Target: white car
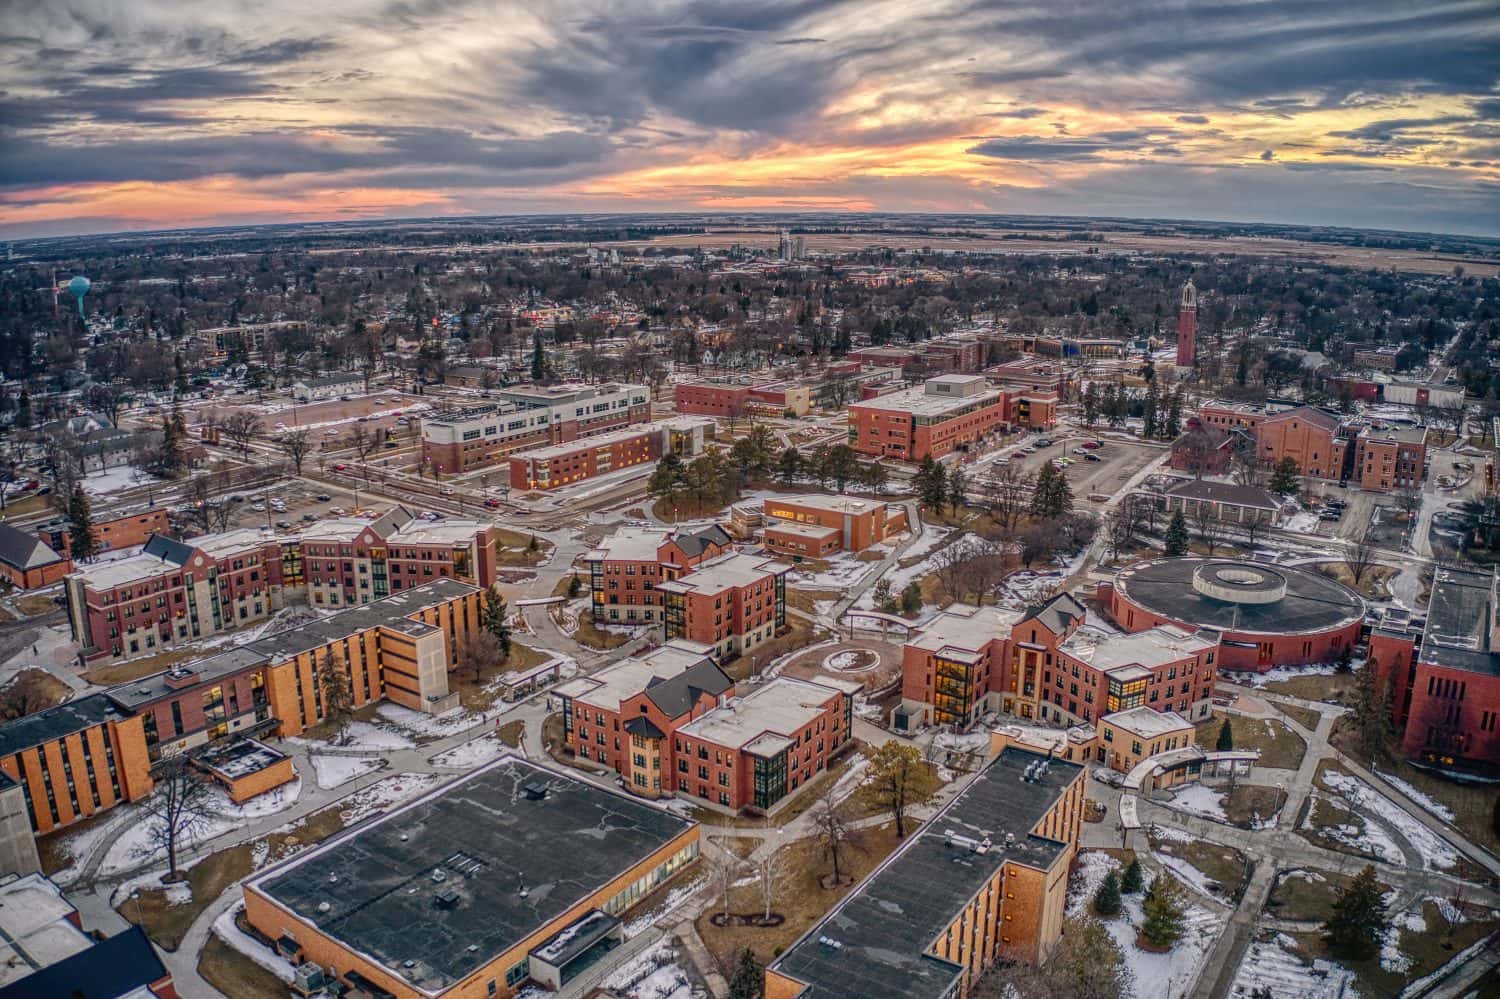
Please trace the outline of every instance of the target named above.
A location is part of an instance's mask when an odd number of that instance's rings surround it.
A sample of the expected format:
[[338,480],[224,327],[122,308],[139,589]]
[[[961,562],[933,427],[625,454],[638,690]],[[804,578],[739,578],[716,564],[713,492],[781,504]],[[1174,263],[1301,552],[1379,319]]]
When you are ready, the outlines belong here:
[[335,516],[342,516],[346,513],[345,509],[340,506],[337,506],[330,508],[330,513]]
[[255,512],[264,512],[266,509],[266,504],[260,501],[257,501],[251,504],[251,510]]
[[339,432],[336,428],[330,428],[325,431],[325,436],[338,436]]
[[454,495],[455,489],[451,486],[443,486],[440,494],[446,497]]

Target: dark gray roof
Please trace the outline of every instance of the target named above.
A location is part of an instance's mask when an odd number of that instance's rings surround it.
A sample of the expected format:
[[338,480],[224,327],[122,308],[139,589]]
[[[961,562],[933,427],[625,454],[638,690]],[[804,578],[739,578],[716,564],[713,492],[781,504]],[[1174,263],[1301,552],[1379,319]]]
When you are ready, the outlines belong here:
[[1197,479],[1182,479],[1164,488],[1165,495],[1193,500],[1205,500],[1210,502],[1266,509],[1274,511],[1279,509],[1281,505],[1269,491],[1258,487]]
[[128,450],[133,446],[135,435],[129,432],[115,429],[99,429],[82,435],[80,450],[84,455],[91,455],[115,453]]
[[[262,873],[249,884],[327,935],[374,960],[417,989],[435,992],[450,987],[564,915],[695,825],[663,809],[559,771],[508,756],[450,782],[415,801]],[[527,785],[545,785],[545,796],[533,795]],[[455,894],[440,903],[436,895],[450,890]]]
[[88,695],[0,725],[0,758],[79,732],[108,720],[122,720],[125,716],[106,695],[101,693]]
[[1365,603],[1356,593],[1334,579],[1312,571],[1286,566],[1255,566],[1257,571],[1285,578],[1285,596],[1269,603],[1237,603],[1218,600],[1196,591],[1193,584],[1194,573],[1201,567],[1235,567],[1242,564],[1230,560],[1185,557],[1157,559],[1132,566],[1116,574],[1115,585],[1131,602],[1188,627],[1205,627],[1220,631],[1274,635],[1311,633],[1327,630],[1364,616]]
[[1424,636],[1419,657],[1419,662],[1491,675],[1500,675],[1500,651],[1490,645],[1490,627],[1492,616],[1500,610],[1493,605],[1497,571],[1445,566],[1440,566],[1435,573]]
[[645,716],[636,716],[626,721],[623,727],[627,733],[653,739],[663,738],[665,733]]
[[191,558],[195,549],[190,545],[159,534],[153,534],[143,548],[143,553],[180,565],[185,565]]
[[707,550],[710,545],[727,546],[732,540],[721,525],[715,524],[690,532],[681,532],[673,539],[687,557],[697,557]]
[[1024,620],[1034,619],[1039,621],[1055,634],[1062,634],[1070,627],[1074,619],[1083,619],[1086,615],[1086,608],[1070,593],[1062,593],[1051,598],[1039,606],[1028,610]]
[[734,681],[712,660],[706,659],[669,679],[654,678],[647,686],[646,695],[668,718],[675,718],[687,713],[702,692],[716,697],[733,687]]
[[66,999],[71,996],[86,999],[116,999],[166,978],[168,974],[154,948],[140,926],[134,926],[110,938],[34,972],[0,989],[0,999]]
[[[928,954],[933,944],[1004,863],[1016,863],[1047,871],[1066,848],[1066,843],[1031,835],[1031,831],[1083,770],[1080,765],[1054,760],[1036,783],[1022,779],[1026,769],[1046,756],[1011,747],[1002,751],[949,805],[927,822],[880,867],[771,966],[773,970],[807,985],[798,999],[928,999],[943,995],[962,976],[962,967]],[[991,847],[983,855],[946,841],[950,831],[974,841],[989,838]]]
[[36,535],[18,529],[0,521],[0,562],[18,569],[33,569],[63,561],[63,557],[39,539]]

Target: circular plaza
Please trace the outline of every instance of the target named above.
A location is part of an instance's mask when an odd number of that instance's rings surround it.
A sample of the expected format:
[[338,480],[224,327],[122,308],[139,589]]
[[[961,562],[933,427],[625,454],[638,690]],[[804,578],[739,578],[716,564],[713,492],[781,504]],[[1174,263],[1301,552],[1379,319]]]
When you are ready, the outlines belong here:
[[1223,559],[1182,557],[1151,560],[1126,568],[1101,587],[1101,601],[1117,626],[1134,633],[1165,623],[1222,632],[1219,669],[1264,671],[1274,667],[1332,660],[1358,640],[1366,606],[1359,594],[1332,578],[1304,569]]

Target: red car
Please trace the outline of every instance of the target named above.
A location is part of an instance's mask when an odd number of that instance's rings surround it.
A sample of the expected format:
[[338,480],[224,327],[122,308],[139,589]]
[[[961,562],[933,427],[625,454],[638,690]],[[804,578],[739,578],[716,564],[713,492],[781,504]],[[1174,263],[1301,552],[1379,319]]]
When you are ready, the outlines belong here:
[[484,500],[483,506],[493,509],[499,508],[501,504],[499,500],[494,498],[488,498]]
[[338,463],[333,466],[333,470],[337,472],[343,472],[347,470],[348,466],[343,463]]

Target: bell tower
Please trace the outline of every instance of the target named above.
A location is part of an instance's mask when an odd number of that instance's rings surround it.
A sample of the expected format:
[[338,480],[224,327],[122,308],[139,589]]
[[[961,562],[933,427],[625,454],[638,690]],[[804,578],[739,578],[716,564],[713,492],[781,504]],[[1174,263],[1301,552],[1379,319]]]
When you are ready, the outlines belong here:
[[1176,366],[1190,368],[1194,365],[1197,322],[1197,291],[1190,278],[1183,286],[1178,318]]

